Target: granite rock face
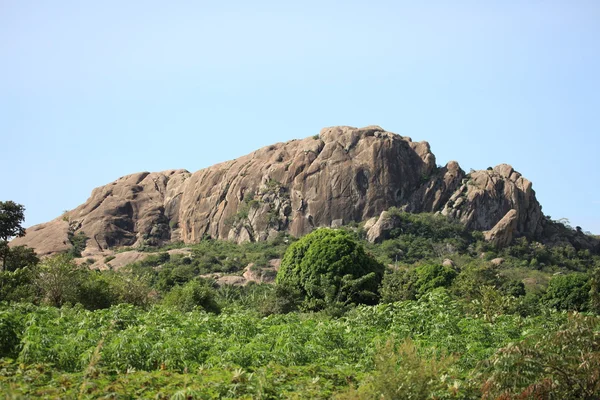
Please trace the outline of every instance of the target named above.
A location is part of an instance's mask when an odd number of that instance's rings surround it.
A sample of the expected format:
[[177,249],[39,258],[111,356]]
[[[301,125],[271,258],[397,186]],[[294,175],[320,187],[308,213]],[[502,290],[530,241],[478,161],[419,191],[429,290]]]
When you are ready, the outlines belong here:
[[501,220],[490,230],[483,232],[485,240],[499,248],[507,246],[512,241],[517,225],[517,214],[516,210],[512,209],[507,212]]
[[524,178],[509,165],[501,164],[490,170],[472,171],[469,176],[463,178],[463,183],[452,195],[441,211],[442,214],[459,220],[465,224],[468,228],[483,231],[492,229],[511,209],[516,211],[516,227],[515,233],[532,237],[539,236],[543,230],[543,216],[540,205],[535,196],[531,182]]
[[26,245],[33,248],[40,255],[47,255],[67,250],[71,247],[70,239],[74,234],[83,233],[88,237],[85,254],[91,255],[113,247],[128,246],[136,246],[142,244],[159,244],[169,241],[178,241],[180,237],[177,225],[181,196],[184,184],[191,174],[184,170],[173,170],[156,173],[145,172],[124,176],[109,184],[93,190],[90,198],[82,205],[49,222],[28,228],[25,236],[11,241],[11,245]]
[[265,147],[245,156],[191,173],[185,170],[174,170],[155,173],[144,172],[126,176],[94,190],[85,203],[53,221],[29,228],[26,236],[13,240],[10,245],[28,245],[44,256],[70,247],[69,237],[80,232],[89,237],[85,254],[92,254],[120,246],[156,245],[172,241],[196,242],[207,236],[239,242],[266,240],[284,231],[296,236],[304,235],[317,227],[326,226],[334,227],[354,221],[369,221],[370,239],[383,238],[390,223],[382,212],[394,206],[409,212],[438,212],[461,221],[471,229],[490,230],[513,209],[515,214],[514,235],[536,236],[543,231],[543,216],[530,182],[507,165],[500,165],[489,171],[475,171],[467,175],[454,160],[443,167],[437,167],[435,158],[427,142],[414,142],[409,138],[388,132],[377,126],[358,128],[342,126],[322,129],[319,135]]

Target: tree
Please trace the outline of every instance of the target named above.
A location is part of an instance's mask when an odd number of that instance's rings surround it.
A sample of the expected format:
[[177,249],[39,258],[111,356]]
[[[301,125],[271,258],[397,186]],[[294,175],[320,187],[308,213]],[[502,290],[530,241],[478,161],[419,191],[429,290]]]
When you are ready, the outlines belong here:
[[195,308],[198,307],[208,312],[219,313],[220,309],[215,300],[216,293],[212,287],[211,287],[204,281],[193,280],[182,286],[175,286],[165,297],[163,301],[166,305],[179,309],[180,311],[187,312],[191,311]]
[[415,270],[417,278],[415,284],[417,296],[422,295],[438,287],[449,287],[458,273],[453,269],[439,264],[430,264],[417,267]]
[[384,266],[364,250],[363,246],[358,243],[347,233],[341,230],[327,229],[323,228],[312,232],[290,246],[285,254],[276,280],[277,284],[287,286],[292,290],[300,293],[304,300],[304,308],[312,310],[323,309],[330,306],[364,303],[369,304],[375,304],[378,300],[377,290],[383,276]]
[[7,271],[15,271],[18,269],[26,267],[33,267],[39,263],[39,259],[36,254],[34,250],[25,246],[13,246],[9,251],[5,261],[4,270]]
[[35,278],[35,285],[40,289],[45,301],[54,306],[59,307],[68,302],[73,302],[77,297],[78,288],[82,280],[82,269],[75,264],[69,255],[65,254],[60,254],[46,259],[38,266],[37,274]]
[[590,283],[586,274],[576,273],[565,275],[558,275],[553,277],[550,281],[542,300],[548,307],[555,308],[559,310],[580,311],[587,311],[589,305],[590,293]]
[[406,270],[408,269],[398,269],[400,270],[391,271],[385,274],[380,290],[381,300],[384,303],[390,303],[398,301],[411,300],[416,300],[416,288],[415,284],[417,279],[417,275],[414,269]]
[[24,206],[23,206],[12,201],[8,201],[4,202],[0,202],[0,255],[2,262],[0,271],[4,270],[8,256],[10,252],[10,249],[7,242],[14,237],[20,237],[25,235],[25,230],[21,225],[24,220]]

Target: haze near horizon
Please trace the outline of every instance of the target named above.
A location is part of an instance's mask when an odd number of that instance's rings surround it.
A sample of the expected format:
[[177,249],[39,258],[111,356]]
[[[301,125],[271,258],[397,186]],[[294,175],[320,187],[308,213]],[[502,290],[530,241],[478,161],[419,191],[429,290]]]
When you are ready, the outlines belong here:
[[0,200],[13,200],[26,206],[26,226],[48,221],[86,201],[92,189],[134,172],[184,168],[193,171],[240,156],[268,144],[315,135],[323,127],[337,125],[379,125],[389,131],[430,143],[439,165],[455,159],[465,171],[508,163],[530,180],[545,213],[554,219],[568,218],[572,225],[600,234],[600,187],[598,180],[600,85],[600,3],[592,1],[465,2],[435,1],[427,5],[386,1],[358,2],[311,1],[289,4],[278,2],[171,2],[167,5],[152,1],[85,3],[73,1],[48,2],[4,0],[0,4],[0,136],[4,174]]

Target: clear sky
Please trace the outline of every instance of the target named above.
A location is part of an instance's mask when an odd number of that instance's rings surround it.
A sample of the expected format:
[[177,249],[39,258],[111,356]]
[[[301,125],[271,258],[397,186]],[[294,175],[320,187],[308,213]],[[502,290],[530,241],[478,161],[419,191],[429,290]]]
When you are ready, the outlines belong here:
[[193,171],[239,156],[271,143],[312,136],[328,125],[376,126],[429,143],[440,165],[455,159],[467,171],[507,162],[531,181],[546,214],[556,219],[565,217],[585,230],[600,234],[600,1],[455,0],[439,1],[162,1],[0,0],[0,158],[2,173],[0,200],[13,200],[26,206],[26,226],[50,220],[86,201],[92,189],[134,172],[184,168]]

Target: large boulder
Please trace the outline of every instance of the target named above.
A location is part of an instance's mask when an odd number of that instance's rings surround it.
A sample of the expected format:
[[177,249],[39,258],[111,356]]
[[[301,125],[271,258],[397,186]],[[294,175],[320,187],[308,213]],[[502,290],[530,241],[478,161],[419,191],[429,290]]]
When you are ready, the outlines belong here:
[[518,218],[517,212],[513,209],[506,213],[505,215],[491,230],[483,232],[485,240],[489,242],[493,245],[500,248],[508,245],[512,240],[517,226]]

